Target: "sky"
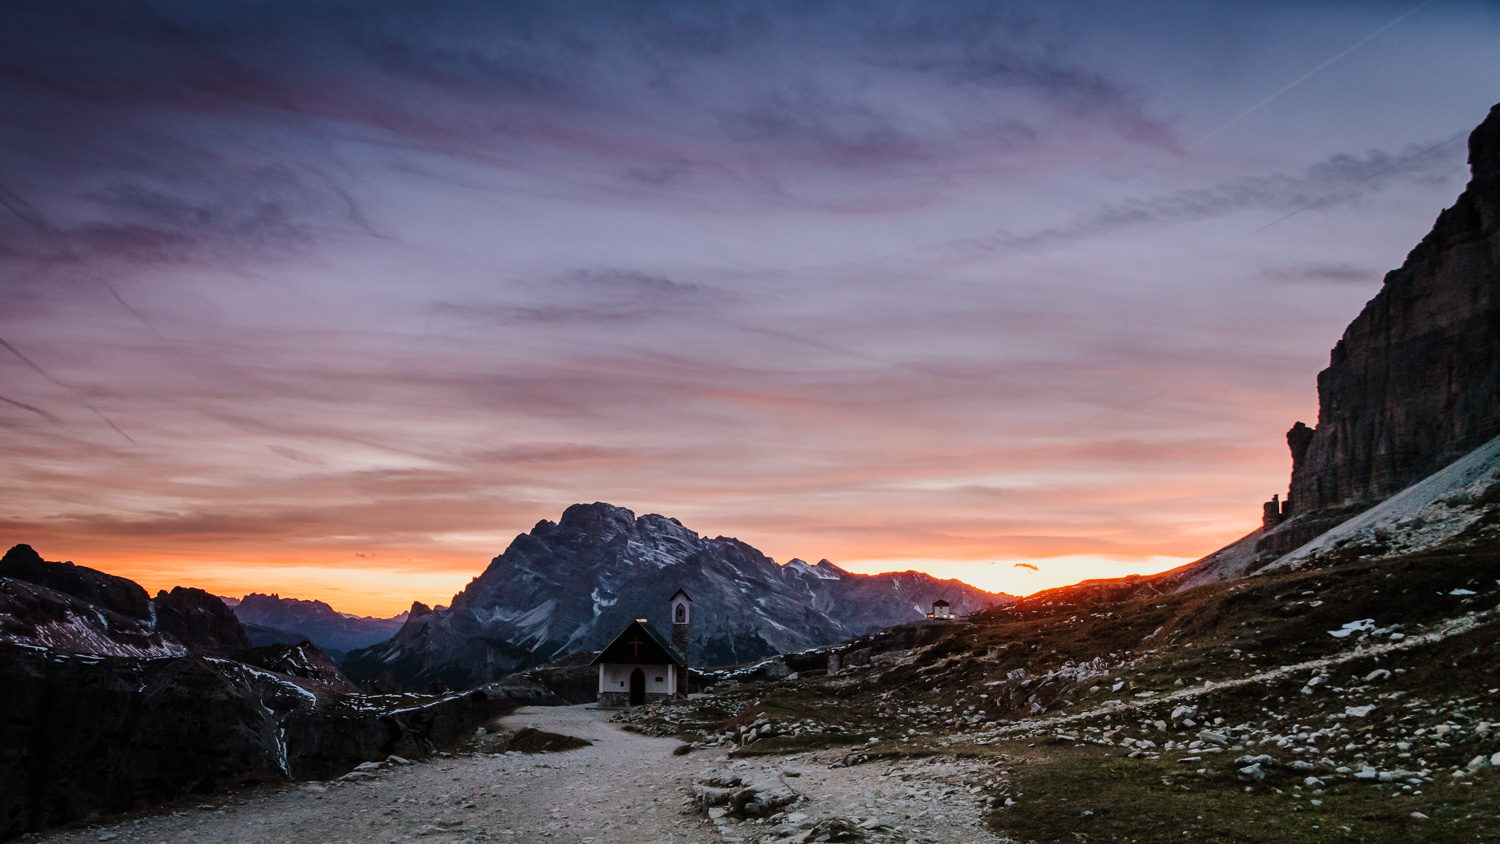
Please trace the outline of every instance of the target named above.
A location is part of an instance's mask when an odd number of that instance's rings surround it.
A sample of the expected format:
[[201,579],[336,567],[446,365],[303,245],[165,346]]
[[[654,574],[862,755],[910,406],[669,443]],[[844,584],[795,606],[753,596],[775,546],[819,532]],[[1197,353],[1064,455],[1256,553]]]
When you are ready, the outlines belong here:
[[1465,136],[1500,98],[1500,7],[1488,2],[979,2],[936,0],[409,2],[389,0],[14,1],[0,9],[0,539],[136,579],[151,590],[189,584],[232,596],[258,591],[326,600],[342,611],[392,615],[416,600],[443,604],[519,534],[577,502],[605,501],[748,542],[779,561],[826,558],[860,573],[914,568],[1018,595],[1087,578],[1159,571],[1206,555],[1258,526],[1261,502],[1288,485],[1287,428],[1317,419],[1315,378],[1344,327],[1465,185]]

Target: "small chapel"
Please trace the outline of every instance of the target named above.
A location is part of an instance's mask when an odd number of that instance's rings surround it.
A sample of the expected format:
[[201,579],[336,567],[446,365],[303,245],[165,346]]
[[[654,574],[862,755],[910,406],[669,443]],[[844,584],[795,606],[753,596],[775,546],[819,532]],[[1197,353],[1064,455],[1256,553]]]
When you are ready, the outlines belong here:
[[598,666],[598,702],[601,707],[620,708],[686,696],[688,691],[688,671],[691,635],[691,599],[684,590],[678,589],[668,600],[672,622],[671,641],[666,640],[647,619],[635,619],[590,663]]
[[927,619],[940,620],[952,620],[955,618],[950,605],[946,600],[940,599],[934,602],[931,610],[927,615]]

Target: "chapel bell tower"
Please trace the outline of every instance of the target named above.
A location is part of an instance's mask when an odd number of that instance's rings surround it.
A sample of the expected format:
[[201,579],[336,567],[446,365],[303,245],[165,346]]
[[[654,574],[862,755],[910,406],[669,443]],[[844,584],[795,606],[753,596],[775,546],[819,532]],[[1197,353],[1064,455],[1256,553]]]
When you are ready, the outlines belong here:
[[671,610],[672,626],[671,643],[682,657],[684,662],[682,670],[677,673],[677,687],[676,692],[679,697],[686,697],[689,689],[688,680],[688,672],[691,661],[691,605],[692,600],[684,590],[679,588],[669,599]]

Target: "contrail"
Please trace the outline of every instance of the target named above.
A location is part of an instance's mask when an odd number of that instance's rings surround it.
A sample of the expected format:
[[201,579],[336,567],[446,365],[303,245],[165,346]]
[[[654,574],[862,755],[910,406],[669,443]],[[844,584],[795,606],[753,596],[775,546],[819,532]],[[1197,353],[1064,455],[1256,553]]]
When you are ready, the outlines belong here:
[[[55,378],[1,337],[0,346],[9,351],[17,358],[50,382],[57,386],[75,393],[78,391]],[[133,445],[138,445],[136,441],[115,424],[108,416],[84,399],[83,405],[97,415],[114,430]],[[8,399],[4,399],[8,403],[38,413],[52,421],[62,424],[57,418],[34,407]]]
[[1468,135],[1467,129],[1445,140],[1417,151],[1400,159],[1389,167],[1368,176],[1363,179],[1332,192],[1277,219],[1255,230],[1257,234],[1290,218],[1324,203],[1339,195],[1355,189],[1372,180],[1394,172],[1409,163]]
[[31,405],[2,396],[0,396],[0,401],[28,411],[34,413],[55,424],[61,427],[67,428],[68,426],[60,419],[54,415],[46,411]]
[[6,349],[29,367],[57,386],[64,386],[34,362],[2,338],[0,338],[0,346]]
[[1259,110],[1377,37],[1429,5],[1436,0],[1426,0],[1306,73],[1300,77],[1242,112],[1205,136],[1196,143],[1200,144],[1218,135],[1251,114]]

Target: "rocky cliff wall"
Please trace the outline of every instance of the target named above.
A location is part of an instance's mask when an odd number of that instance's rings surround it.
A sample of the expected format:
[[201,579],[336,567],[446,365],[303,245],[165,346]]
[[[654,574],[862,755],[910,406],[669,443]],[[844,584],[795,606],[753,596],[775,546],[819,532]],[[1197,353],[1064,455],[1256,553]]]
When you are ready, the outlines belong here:
[[1433,228],[1398,269],[1387,274],[1382,288],[1350,325],[1332,351],[1330,365],[1318,375],[1319,419],[1313,430],[1299,423],[1287,436],[1294,460],[1289,499],[1283,518],[1289,520],[1262,539],[1262,551],[1284,553],[1327,528],[1417,482],[1500,433],[1500,108],[1498,104],[1468,140],[1472,179],[1454,206],[1441,212]]

